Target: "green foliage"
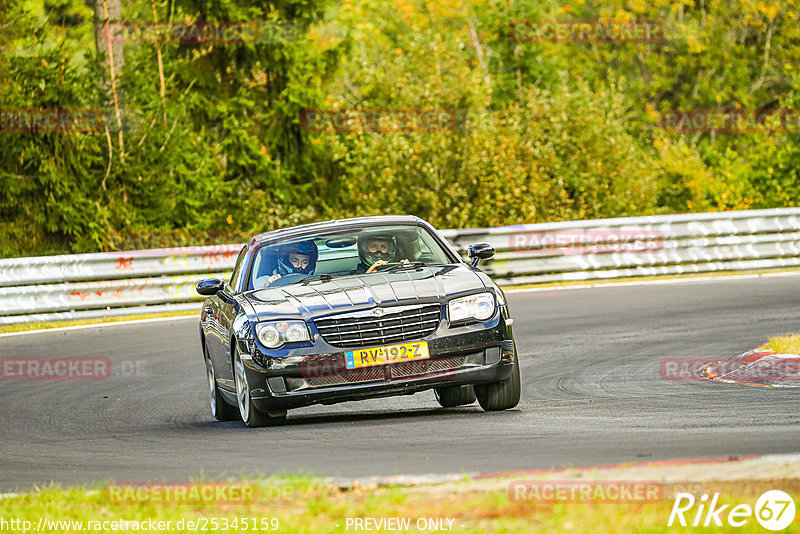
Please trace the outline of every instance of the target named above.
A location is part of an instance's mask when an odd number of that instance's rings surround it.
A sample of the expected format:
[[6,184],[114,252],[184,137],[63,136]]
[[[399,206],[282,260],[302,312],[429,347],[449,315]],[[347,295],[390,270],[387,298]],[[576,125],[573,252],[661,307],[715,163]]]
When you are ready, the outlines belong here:
[[[163,90],[155,42],[124,45],[124,68],[116,73],[116,85],[111,88],[107,56],[85,47],[81,56],[73,54],[76,40],[58,24],[76,24],[68,2],[49,3],[42,14],[18,4],[8,9],[20,17],[1,33],[3,52],[1,110],[99,110],[106,118],[106,130],[25,131],[15,128],[0,132],[0,255],[99,250],[110,232],[217,231],[260,231],[316,216],[305,195],[316,155],[301,135],[298,117],[301,109],[319,104],[325,72],[334,69],[337,50],[316,51],[307,29],[324,10],[320,4],[289,2],[282,6],[227,3],[211,10],[203,3],[155,4],[162,18],[235,21],[257,20],[269,24],[287,23],[292,31],[285,39],[253,43],[222,43],[195,45],[162,44]],[[125,20],[152,21],[152,6],[143,4],[122,11]],[[83,29],[91,32],[91,17]]]
[[[336,4],[307,0],[202,2],[198,0],[166,0],[121,5],[123,20],[158,21],[259,21],[257,42],[188,44],[144,42],[124,45],[124,61],[112,88],[107,56],[96,47],[93,23],[103,21],[81,0],[0,0],[0,111],[42,109],[101,110],[109,127],[90,131],[0,131],[0,256],[100,250],[109,232],[254,232],[327,218],[383,213],[414,213],[441,227],[470,227],[591,218],[797,205],[800,191],[800,132],[751,134],[667,132],[659,128],[659,114],[669,110],[800,109],[799,12],[792,1],[710,0],[694,4],[678,0],[543,3],[530,0],[393,0],[345,0]],[[523,21],[590,20],[651,20],[664,29],[664,38],[648,42],[529,42],[512,38],[514,26]],[[306,128],[301,119],[304,110],[347,110],[378,115],[388,124],[402,112],[441,114],[447,127],[430,129]]]

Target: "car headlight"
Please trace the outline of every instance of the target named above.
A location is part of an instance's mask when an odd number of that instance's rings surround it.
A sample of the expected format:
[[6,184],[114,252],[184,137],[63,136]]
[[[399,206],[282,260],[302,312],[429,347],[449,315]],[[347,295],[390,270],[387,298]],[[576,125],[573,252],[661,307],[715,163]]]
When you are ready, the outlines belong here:
[[306,325],[303,321],[280,321],[278,322],[263,322],[255,324],[255,332],[260,342],[266,347],[272,349],[280,347],[285,343],[292,343],[306,341],[310,340],[308,329]]
[[480,321],[488,320],[495,312],[495,299],[494,294],[489,292],[453,299],[448,304],[448,313],[450,322],[453,323],[474,319]]

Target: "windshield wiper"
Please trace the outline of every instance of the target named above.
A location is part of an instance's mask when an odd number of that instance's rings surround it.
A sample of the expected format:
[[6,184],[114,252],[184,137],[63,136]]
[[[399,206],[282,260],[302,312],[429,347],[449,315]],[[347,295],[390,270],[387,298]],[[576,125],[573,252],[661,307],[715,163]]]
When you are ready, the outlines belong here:
[[403,269],[410,268],[417,268],[422,267],[427,265],[426,263],[419,261],[414,262],[402,263],[401,264],[395,265],[381,271],[382,272],[392,272]]
[[295,283],[303,283],[312,279],[318,279],[322,281],[329,281],[333,279],[333,275],[326,273],[320,274],[312,274],[303,278]]

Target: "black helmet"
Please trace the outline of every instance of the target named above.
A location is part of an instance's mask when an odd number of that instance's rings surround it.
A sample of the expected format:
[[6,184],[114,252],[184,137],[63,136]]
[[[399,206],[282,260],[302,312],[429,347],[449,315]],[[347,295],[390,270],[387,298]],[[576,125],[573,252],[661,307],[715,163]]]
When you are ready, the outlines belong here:
[[[278,267],[278,273],[282,275],[293,274],[313,274],[318,257],[318,250],[316,245],[312,240],[301,242],[282,246],[279,250]],[[309,262],[306,268],[294,267],[289,260],[289,254],[301,254],[309,256]]]
[[[376,262],[380,260],[390,262],[394,260],[397,247],[397,242],[395,237],[390,235],[376,235],[363,235],[358,238],[358,250],[361,261],[369,268]],[[387,252],[370,252],[368,249],[368,243],[374,240],[378,240],[387,241],[389,244]]]

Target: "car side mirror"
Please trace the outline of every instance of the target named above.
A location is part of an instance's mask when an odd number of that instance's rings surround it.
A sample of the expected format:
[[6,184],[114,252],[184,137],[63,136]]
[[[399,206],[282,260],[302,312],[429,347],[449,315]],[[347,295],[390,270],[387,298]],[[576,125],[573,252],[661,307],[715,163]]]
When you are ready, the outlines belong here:
[[471,259],[471,264],[473,267],[477,265],[480,260],[488,259],[494,256],[495,252],[495,248],[489,243],[477,243],[469,246],[468,249],[468,255]]
[[195,287],[197,293],[207,296],[211,296],[215,295],[224,289],[224,283],[222,280],[214,278],[203,280],[197,283]]

